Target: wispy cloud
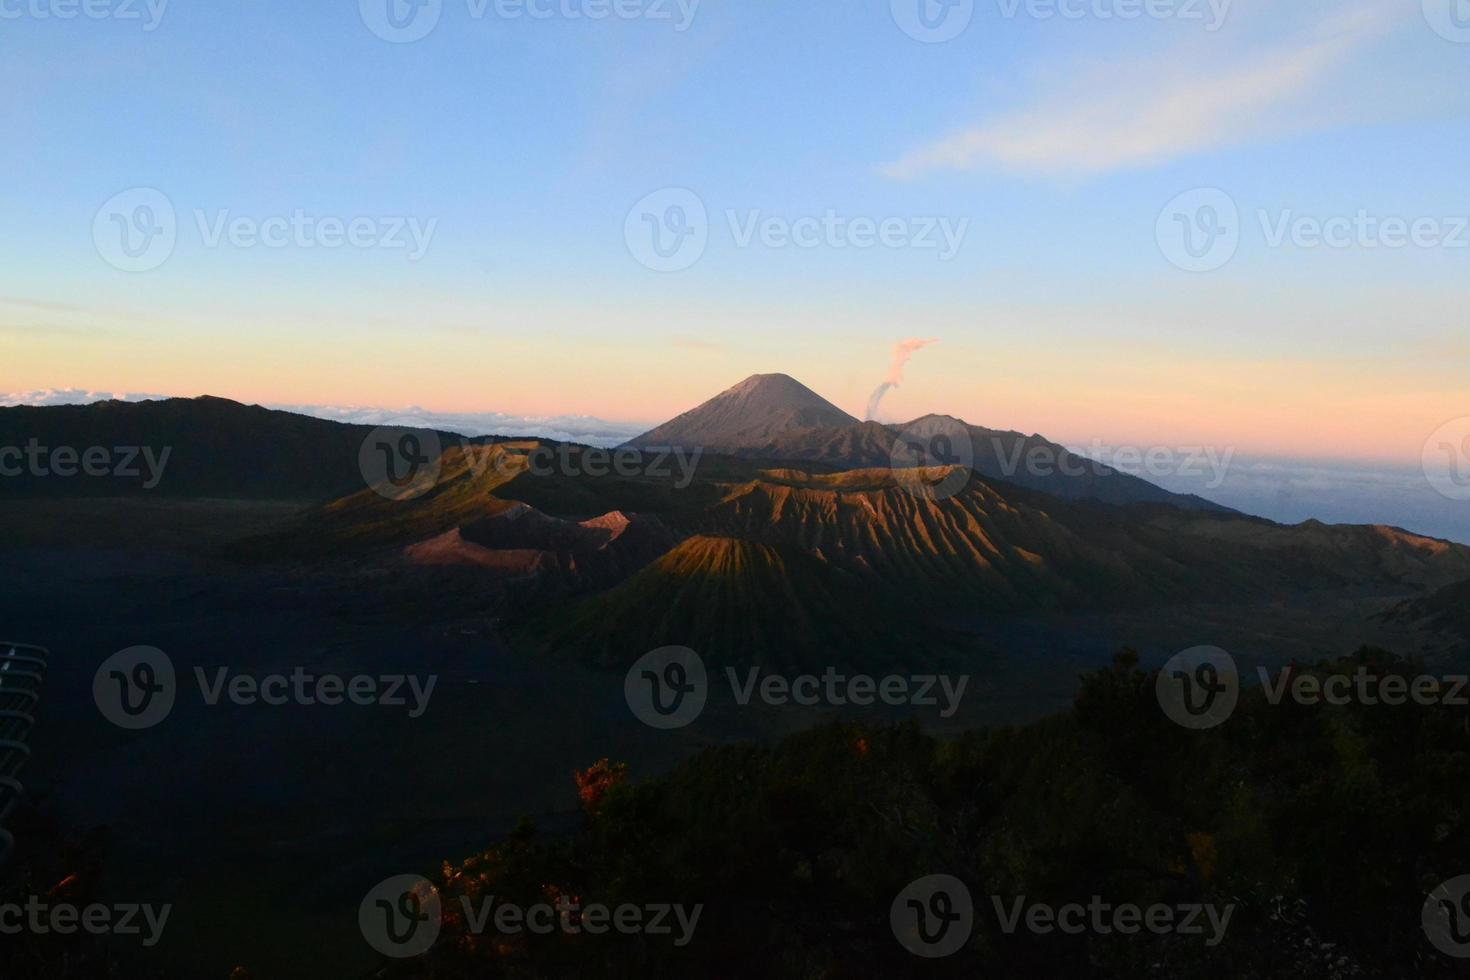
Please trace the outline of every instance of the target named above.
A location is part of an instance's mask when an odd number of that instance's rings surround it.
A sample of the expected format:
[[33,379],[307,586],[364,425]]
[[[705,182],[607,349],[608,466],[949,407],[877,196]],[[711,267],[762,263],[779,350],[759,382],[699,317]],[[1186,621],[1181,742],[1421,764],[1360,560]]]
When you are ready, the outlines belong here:
[[1283,45],[1242,46],[1217,34],[1207,44],[1173,49],[1150,61],[1105,65],[1067,76],[1033,106],[921,146],[878,169],[889,177],[907,181],[938,170],[967,171],[985,166],[1073,178],[1165,163],[1182,156],[1262,139],[1288,128],[1302,128],[1304,101],[1322,90],[1353,57],[1396,25],[1403,10],[1392,5],[1356,8]]
[[41,310],[50,312],[83,313],[88,311],[83,307],[71,304],[46,301],[39,301],[21,297],[5,296],[0,296],[0,306],[10,306],[19,307],[31,310]]
[[103,328],[87,325],[18,323],[0,323],[0,334],[23,337],[46,338],[63,337],[80,340],[88,340],[101,339],[107,335],[107,331]]

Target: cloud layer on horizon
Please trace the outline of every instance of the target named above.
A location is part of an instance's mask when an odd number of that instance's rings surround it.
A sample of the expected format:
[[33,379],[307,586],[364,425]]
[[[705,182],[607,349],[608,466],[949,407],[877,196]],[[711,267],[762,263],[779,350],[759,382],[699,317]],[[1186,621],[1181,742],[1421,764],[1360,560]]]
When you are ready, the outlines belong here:
[[0,407],[46,407],[66,405],[83,405],[112,400],[135,402],[168,399],[169,395],[138,393],[116,393],[72,388],[68,389],[40,389],[22,392],[0,393]]
[[[270,404],[265,407],[348,424],[420,426],[454,432],[471,437],[487,435],[536,437],[603,447],[618,446],[653,426],[639,422],[613,422],[590,416],[574,415],[535,416],[495,412],[445,413],[428,411],[417,406],[395,409],[376,407]],[[84,405],[113,400],[136,402],[167,399],[175,396],[157,394],[115,393],[72,388],[68,389],[41,389],[23,392],[0,393],[0,407],[50,407],[66,405]]]
[[645,423],[608,421],[593,416],[571,415],[533,416],[494,412],[450,413],[432,412],[413,406],[399,410],[374,407],[348,407],[313,405],[273,405],[268,407],[350,424],[423,426],[470,436],[502,436],[535,437],[602,447],[618,446],[653,427]]

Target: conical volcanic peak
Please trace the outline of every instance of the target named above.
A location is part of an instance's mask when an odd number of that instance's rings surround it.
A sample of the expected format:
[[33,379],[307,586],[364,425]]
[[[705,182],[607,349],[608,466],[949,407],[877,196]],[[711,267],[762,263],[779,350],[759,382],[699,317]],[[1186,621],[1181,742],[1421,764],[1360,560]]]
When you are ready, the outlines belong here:
[[800,430],[847,427],[858,424],[857,420],[794,379],[784,374],[761,374],[752,376],[701,405],[633,440],[628,444],[639,447],[680,447],[730,451],[768,444],[787,433]]

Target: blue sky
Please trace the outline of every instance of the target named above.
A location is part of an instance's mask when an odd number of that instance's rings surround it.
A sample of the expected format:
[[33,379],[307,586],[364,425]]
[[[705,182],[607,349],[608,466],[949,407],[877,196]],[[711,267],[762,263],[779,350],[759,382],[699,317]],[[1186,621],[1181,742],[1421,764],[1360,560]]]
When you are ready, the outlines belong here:
[[[678,3],[624,0],[636,19],[567,17],[588,0],[559,0],[553,17],[474,16],[471,0],[444,0],[434,30],[411,44],[380,39],[357,1],[169,2],[151,31],[147,19],[42,17],[67,0],[0,0],[0,151],[8,174],[0,193],[11,232],[0,241],[0,392],[50,387],[222,394],[247,400],[663,419],[755,371],[785,370],[858,413],[900,339],[938,336],[883,407],[895,420],[937,410],[1067,440],[1206,441],[1260,453],[1414,461],[1428,433],[1469,409],[1466,287],[1470,247],[1271,247],[1258,217],[1433,220],[1447,238],[1466,213],[1470,43],[1455,32],[1455,0],[1227,4],[1218,30],[1207,2],[1155,0],[1168,16],[1118,19],[1131,0],[1073,0],[1074,18],[1035,16],[1045,5],[976,0],[964,31],[930,44],[903,31],[905,0],[801,4],[702,0],[684,31]],[[209,247],[194,212],[259,221],[297,211],[342,219],[403,217],[434,226],[422,259],[389,248]],[[946,260],[932,249],[740,246],[725,212],[789,222],[804,216],[966,222],[960,249]],[[107,264],[92,234],[99,207],[132,187],[162,191],[177,213],[177,243],[160,268],[130,273]],[[707,210],[709,243],[692,267],[662,274],[640,265],[624,234],[633,203],[666,187],[692,190]],[[1161,209],[1193,188],[1221,188],[1240,210],[1238,249],[1226,265],[1201,273],[1178,269],[1158,240]]]

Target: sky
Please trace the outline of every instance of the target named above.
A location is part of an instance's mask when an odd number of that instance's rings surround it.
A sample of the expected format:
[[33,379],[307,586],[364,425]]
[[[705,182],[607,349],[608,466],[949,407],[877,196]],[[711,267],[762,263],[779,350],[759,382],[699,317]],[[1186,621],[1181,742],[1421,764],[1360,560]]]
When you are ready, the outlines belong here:
[[272,405],[359,406],[655,423],[685,410],[755,372],[786,372],[860,416],[903,340],[925,339],[878,408],[884,422],[941,412],[1074,445],[1217,446],[1250,456],[1417,465],[1432,434],[1470,415],[1470,193],[1470,0],[819,0],[320,0],[0,0],[0,209],[0,393],[50,389],[216,395]]

